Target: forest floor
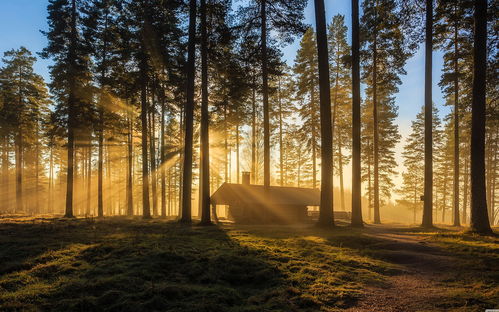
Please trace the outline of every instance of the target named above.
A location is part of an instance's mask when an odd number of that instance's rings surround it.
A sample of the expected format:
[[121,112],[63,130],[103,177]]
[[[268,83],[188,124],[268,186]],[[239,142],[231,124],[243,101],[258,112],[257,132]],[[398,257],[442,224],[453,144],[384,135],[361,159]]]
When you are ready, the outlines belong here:
[[0,217],[0,311],[235,311],[483,311],[487,308],[499,308],[499,238],[474,236],[463,232],[463,228],[441,227],[431,231],[396,224],[368,225],[362,229],[354,229],[342,224],[332,229],[319,229],[311,225],[291,226],[257,226],[228,224],[206,227],[180,225],[175,222],[157,219],[148,221],[120,218],[63,220],[50,218]]

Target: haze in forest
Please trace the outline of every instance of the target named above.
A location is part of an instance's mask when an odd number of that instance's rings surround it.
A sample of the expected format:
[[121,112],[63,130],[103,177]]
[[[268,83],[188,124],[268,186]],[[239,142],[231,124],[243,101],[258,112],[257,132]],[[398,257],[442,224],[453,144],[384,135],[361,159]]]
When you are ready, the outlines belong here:
[[[81,72],[87,79],[84,93],[92,103],[82,111],[88,117],[80,116],[90,123],[78,131],[88,132],[88,138],[80,137],[76,138],[77,161],[76,166],[76,203],[80,205],[80,213],[85,210],[90,214],[95,214],[95,203],[98,198],[104,197],[107,205],[118,205],[107,209],[116,209],[119,214],[124,213],[124,206],[126,202],[127,184],[134,184],[133,197],[140,197],[140,167],[142,163],[139,153],[141,132],[133,118],[139,118],[140,110],[137,106],[139,97],[134,99],[126,89],[138,87],[132,82],[129,88],[122,84],[119,91],[115,88],[111,93],[99,95],[99,91],[91,88],[102,88],[103,84],[121,83],[128,79],[127,84],[137,77],[118,77],[120,70],[124,76],[129,68],[123,67],[117,71],[120,61],[120,50],[125,47],[119,40],[108,48],[107,52],[97,45],[100,39],[101,44],[111,44],[105,34],[119,30],[119,23],[134,23],[133,17],[126,20],[120,20],[120,13],[112,8],[105,16],[96,5],[83,3],[77,3],[78,18],[81,23],[76,25],[83,46],[87,37],[95,42],[88,41],[88,50],[80,50],[87,56],[79,55],[81,64],[88,67],[88,73]],[[422,201],[418,200],[423,194],[421,172],[423,154],[421,148],[422,140],[424,95],[421,88],[424,84],[424,41],[421,35],[422,8],[420,4],[414,5],[415,11],[409,13],[411,3],[398,6],[386,5],[386,18],[394,18],[395,28],[383,30],[388,34],[392,31],[402,30],[402,37],[385,40],[387,45],[400,45],[400,51],[394,50],[388,53],[401,54],[392,60],[387,57],[387,62],[393,62],[393,72],[389,73],[392,80],[386,87],[386,95],[388,113],[385,126],[386,142],[380,155],[381,177],[381,199],[374,199],[373,193],[379,193],[372,188],[373,174],[369,158],[369,145],[364,146],[362,158],[362,195],[365,202],[362,208],[372,207],[363,212],[370,217],[372,208],[378,202],[385,207],[389,219],[417,222],[421,218]],[[270,184],[318,188],[320,184],[320,144],[312,140],[320,140],[318,115],[314,117],[307,112],[308,107],[313,111],[318,103],[318,94],[308,94],[307,84],[317,70],[307,58],[315,55],[315,16],[313,2],[300,1],[296,8],[301,7],[302,20],[298,21],[296,16],[290,17],[296,19],[291,23],[298,23],[289,29],[274,29],[269,25],[270,51],[276,55],[270,55],[271,62],[282,62],[271,64],[278,73],[269,75],[270,99],[271,145]],[[227,25],[243,31],[248,36],[241,41],[237,36],[224,38],[225,34],[220,29],[210,30],[209,36],[216,35],[221,47],[219,52],[211,51],[213,63],[209,70],[210,79],[220,79],[209,83],[210,91],[212,95],[209,100],[210,124],[210,143],[212,172],[217,172],[211,175],[211,194],[224,182],[241,183],[242,172],[250,172],[252,183],[260,184],[265,180],[264,173],[264,143],[266,135],[262,132],[252,136],[255,131],[265,131],[258,126],[262,121],[261,92],[255,84],[253,92],[253,106],[256,110],[256,124],[247,119],[251,112],[251,88],[245,89],[236,85],[222,85],[227,82],[238,83],[248,83],[249,76],[244,77],[244,73],[238,73],[234,66],[240,66],[243,71],[251,67],[251,52],[247,57],[243,54],[252,49],[243,40],[253,40],[251,26],[245,25],[245,14],[252,14],[251,2],[244,1],[226,4],[226,8],[208,14],[221,14],[223,25],[224,13],[228,16],[237,12],[241,14],[241,20],[227,18]],[[160,78],[154,71],[165,71],[168,62],[177,71],[186,59],[185,51],[180,51],[187,43],[187,20],[176,19],[181,15],[187,17],[185,10],[172,6],[170,11],[172,20],[171,28],[162,34],[160,29],[155,29],[158,25],[152,24],[146,27],[144,35],[150,38],[145,43],[145,50],[149,55],[149,65],[153,71],[151,78],[151,84],[146,86],[146,100],[152,103],[153,113],[149,113],[149,127],[154,127],[149,134],[149,150],[151,177],[154,181],[150,186],[152,194],[151,200],[155,214],[159,213],[159,202],[166,201],[169,208],[179,210],[182,179],[181,175],[182,149],[181,132],[178,128],[184,124],[180,114],[184,114],[182,92],[179,84],[184,77],[173,71]],[[54,65],[58,66],[54,58],[63,51],[51,51],[57,46],[52,46],[50,35],[58,36],[56,26],[47,27],[47,18],[53,19],[45,1],[34,1],[27,5],[23,1],[13,2],[8,1],[1,4],[3,11],[8,13],[0,26],[4,28],[10,27],[16,30],[6,33],[0,47],[5,50],[16,49],[4,58],[2,63],[3,67],[14,66],[16,61],[25,61],[27,66],[33,69],[33,83],[37,83],[36,75],[40,74],[47,85],[46,94],[40,94],[46,98],[40,100],[36,113],[43,115],[39,122],[46,118],[58,119],[57,114],[64,114],[64,108],[56,99],[64,100],[63,94],[57,96],[57,86],[49,82],[54,79]],[[329,36],[335,31],[339,37],[329,39],[329,57],[331,90],[333,103],[332,114],[337,134],[333,134],[333,183],[335,188],[334,199],[334,206],[341,210],[349,210],[351,193],[352,170],[350,158],[350,126],[348,116],[350,92],[349,87],[349,63],[350,47],[349,43],[352,39],[350,7],[349,1],[326,2],[325,15]],[[447,181],[452,178],[450,160],[447,160],[453,139],[451,134],[453,105],[452,87],[447,78],[452,74],[449,64],[452,60],[452,43],[450,23],[452,19],[444,5],[438,4],[435,10],[435,47],[433,51],[432,80],[432,99],[434,110],[434,132],[435,168],[442,171],[437,173],[434,185],[436,211],[440,210],[442,222],[451,222],[452,196],[448,194],[453,186]],[[23,202],[19,207],[30,206],[30,201],[39,202],[40,188],[44,190],[43,201],[47,201],[47,210],[50,205],[52,195],[54,199],[65,196],[64,183],[55,183],[64,176],[65,160],[56,155],[50,146],[64,147],[64,141],[60,141],[61,129],[57,126],[50,130],[46,126],[51,122],[43,121],[35,145],[28,144],[28,149],[36,148],[37,156],[27,156],[21,160],[27,166],[27,160],[33,162],[30,170],[38,170],[35,175],[28,171],[23,175],[16,165],[16,173],[6,178],[9,185],[13,186],[21,180],[29,181],[36,180],[35,193],[28,188],[21,193],[36,197]],[[363,137],[368,139],[369,119],[367,107],[372,96],[370,83],[368,58],[370,39],[362,37],[361,47],[363,55],[361,62],[361,96],[363,108]],[[488,142],[487,186],[492,214],[491,218],[495,220],[495,173],[496,167],[494,159],[496,148]],[[468,159],[464,154],[459,170],[463,171],[460,183],[462,204],[466,207],[470,204],[469,168]],[[192,182],[193,213],[198,214],[199,162],[198,153],[193,153],[194,178]],[[129,168],[125,170],[125,133],[112,133],[126,126],[132,133],[128,135],[128,145],[132,146]],[[157,37],[166,35],[179,46],[169,51],[169,55],[162,56],[161,41],[169,39]],[[298,157],[292,149],[300,146],[304,147],[305,159],[312,156],[312,160],[291,164],[293,157]],[[10,157],[19,157],[9,148],[10,142],[8,137],[6,143],[6,163],[14,165],[16,161]],[[228,51],[234,55],[234,62],[227,68],[222,59],[216,59]],[[360,8],[361,23],[368,23],[369,16],[364,11],[369,12],[370,7],[364,3]],[[471,23],[459,25],[459,36],[470,36]],[[201,105],[199,71],[195,81],[196,85],[195,104]],[[167,79],[171,85],[169,99],[161,97],[161,90],[168,90],[160,79]],[[125,118],[107,129],[98,118],[110,118],[109,123],[120,118]],[[199,119],[195,123],[194,144],[198,147]],[[464,86],[463,105],[469,105],[470,97],[465,94],[471,91]],[[109,62],[103,61],[101,53],[109,53],[109,57],[118,59]],[[109,15],[111,26],[104,24],[98,19]],[[455,4],[463,8],[462,14],[471,14],[465,4]],[[106,72],[99,72],[103,66],[107,66],[107,71],[113,71],[112,75],[105,77]],[[9,209],[13,208],[13,193],[9,191]],[[101,186],[95,184],[100,178],[105,185],[104,191],[100,191]],[[398,19],[397,15],[410,14],[406,21]],[[127,170],[133,170],[130,180],[125,180]],[[195,66],[200,66],[200,55],[198,51]],[[14,46],[14,41],[19,46],[27,46],[26,51]],[[128,55],[129,60],[134,67],[134,55]],[[466,154],[466,139],[460,152]],[[458,48],[471,50],[471,45],[464,45]],[[103,127],[105,133],[101,139],[99,127]],[[494,140],[493,130],[489,130],[490,140]],[[27,6],[20,17],[19,13],[22,6]],[[463,76],[465,83],[469,84],[472,80]],[[196,118],[199,118],[199,108],[195,107]],[[52,136],[50,145],[46,138],[47,134]],[[133,30],[128,32],[129,39],[134,36]],[[137,214],[139,210],[137,200],[134,205]],[[105,149],[101,160],[101,144]],[[333,50],[340,46],[336,57]],[[224,81],[226,75],[236,75]],[[342,95],[338,98],[333,94],[338,94],[338,89]],[[463,218],[467,218],[466,210],[463,210]],[[47,195],[48,187],[53,194]],[[125,10],[134,10],[133,5]],[[113,37],[124,34],[117,32]],[[345,77],[335,78],[335,74]],[[103,109],[98,102],[104,103]],[[98,168],[102,160],[102,169]],[[103,201],[99,198],[99,207]],[[57,200],[61,206],[63,200]],[[340,80],[338,88],[337,78]],[[290,144],[289,148],[283,144]],[[184,59],[175,59],[176,56]],[[253,82],[258,84],[258,79]],[[38,86],[43,88],[43,83]],[[493,53],[488,56],[494,57]],[[217,77],[220,72],[222,76]]]

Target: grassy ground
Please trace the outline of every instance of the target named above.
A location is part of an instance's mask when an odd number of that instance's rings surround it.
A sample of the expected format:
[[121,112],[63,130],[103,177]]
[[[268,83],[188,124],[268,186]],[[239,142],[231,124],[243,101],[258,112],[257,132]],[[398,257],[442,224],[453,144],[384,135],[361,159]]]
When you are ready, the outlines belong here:
[[[346,309],[355,311],[393,311],[481,311],[485,308],[499,308],[499,239],[483,238],[447,230],[424,233],[417,229],[389,226],[370,226],[361,230],[346,227],[324,230],[308,226],[252,226],[226,225],[209,227],[185,226],[161,220],[144,221],[135,219],[77,220],[6,218],[0,220],[0,311],[295,311],[335,311]],[[427,296],[421,294],[425,289],[433,289]]]

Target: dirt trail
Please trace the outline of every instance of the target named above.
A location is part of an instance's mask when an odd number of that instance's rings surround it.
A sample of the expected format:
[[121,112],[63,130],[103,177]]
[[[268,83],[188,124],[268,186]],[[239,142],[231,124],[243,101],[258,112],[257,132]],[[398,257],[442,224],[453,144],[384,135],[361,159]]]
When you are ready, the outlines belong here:
[[438,283],[447,277],[445,273],[453,270],[448,268],[455,262],[455,258],[449,256],[442,249],[428,241],[426,237],[419,234],[404,231],[391,230],[385,227],[369,226],[365,235],[379,239],[380,257],[385,261],[399,265],[403,272],[387,278],[387,287],[374,287],[366,289],[365,295],[357,302],[356,306],[346,311],[370,312],[379,311],[388,312],[421,311],[436,310],[435,304],[441,302],[444,296],[444,288]]

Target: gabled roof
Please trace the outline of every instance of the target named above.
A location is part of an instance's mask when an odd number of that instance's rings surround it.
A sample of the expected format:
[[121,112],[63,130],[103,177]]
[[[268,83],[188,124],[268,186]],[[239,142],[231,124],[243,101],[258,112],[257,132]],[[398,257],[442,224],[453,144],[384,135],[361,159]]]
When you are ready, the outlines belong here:
[[245,185],[241,184],[223,183],[220,187],[211,197],[212,204],[219,205],[235,205],[242,204],[265,205],[292,205],[315,206],[320,206],[320,190],[308,188],[290,187],[270,186],[266,191],[262,185]]

